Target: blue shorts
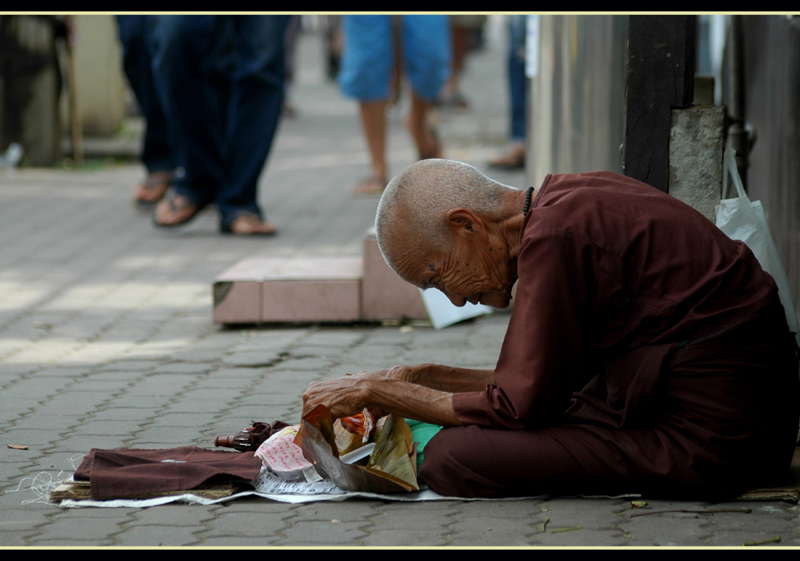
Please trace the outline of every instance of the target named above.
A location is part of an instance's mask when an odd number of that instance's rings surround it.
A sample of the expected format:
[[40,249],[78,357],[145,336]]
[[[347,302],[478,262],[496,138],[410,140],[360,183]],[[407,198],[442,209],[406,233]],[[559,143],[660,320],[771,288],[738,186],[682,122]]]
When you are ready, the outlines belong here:
[[[395,55],[393,42],[392,15],[347,15],[342,20],[344,42],[339,75],[339,84],[344,95],[362,101],[374,101],[388,99],[392,71]],[[434,102],[450,74],[451,52],[449,19],[447,15],[403,15],[401,19],[401,32],[403,70],[417,96],[427,101]]]

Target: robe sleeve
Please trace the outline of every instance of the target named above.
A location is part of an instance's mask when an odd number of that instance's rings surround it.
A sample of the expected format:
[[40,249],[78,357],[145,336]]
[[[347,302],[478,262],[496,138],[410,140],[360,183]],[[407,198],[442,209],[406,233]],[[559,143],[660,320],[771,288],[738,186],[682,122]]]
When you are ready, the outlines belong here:
[[518,258],[518,279],[512,314],[496,368],[494,383],[487,386],[484,391],[455,394],[453,398],[454,409],[461,423],[508,429],[528,428],[550,424],[567,409],[573,391],[577,391],[588,381],[586,347],[597,276],[595,251],[592,244],[585,241],[580,233],[565,231],[561,228],[545,231],[538,227],[523,237]]

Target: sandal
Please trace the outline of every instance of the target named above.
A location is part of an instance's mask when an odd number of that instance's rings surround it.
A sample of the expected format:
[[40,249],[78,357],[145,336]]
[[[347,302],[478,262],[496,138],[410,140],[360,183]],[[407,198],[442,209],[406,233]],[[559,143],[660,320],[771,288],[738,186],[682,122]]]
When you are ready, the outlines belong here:
[[470,104],[461,93],[456,92],[442,97],[436,102],[436,106],[444,110],[457,111],[470,111]]
[[494,168],[509,169],[519,169],[525,167],[525,152],[524,148],[513,148],[506,154],[495,158],[489,161],[489,166]]
[[372,175],[358,182],[353,192],[356,195],[381,195],[387,184],[386,178],[378,175]]
[[229,225],[222,228],[222,232],[232,234],[244,236],[272,236],[278,234],[278,228],[272,224],[264,221],[255,213],[246,212],[238,215]]
[[[196,204],[188,198],[178,194],[170,190],[157,205],[153,215],[153,222],[157,227],[170,228],[180,226],[189,222],[197,216],[203,209],[205,205]],[[164,220],[165,216],[172,214],[171,218]]]
[[172,175],[158,174],[160,175],[150,175],[146,180],[135,187],[133,203],[136,206],[143,209],[148,209],[153,207],[165,196],[171,185],[172,181]]

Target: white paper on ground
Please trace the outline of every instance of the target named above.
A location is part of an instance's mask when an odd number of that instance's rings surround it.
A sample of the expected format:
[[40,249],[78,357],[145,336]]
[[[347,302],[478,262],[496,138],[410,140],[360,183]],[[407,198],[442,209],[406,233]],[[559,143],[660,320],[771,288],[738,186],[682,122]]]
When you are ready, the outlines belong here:
[[493,308],[480,304],[475,304],[467,303],[462,307],[455,306],[442,292],[436,289],[430,289],[424,290],[420,289],[422,300],[432,324],[435,329],[440,329],[459,322],[479,316],[492,314]]

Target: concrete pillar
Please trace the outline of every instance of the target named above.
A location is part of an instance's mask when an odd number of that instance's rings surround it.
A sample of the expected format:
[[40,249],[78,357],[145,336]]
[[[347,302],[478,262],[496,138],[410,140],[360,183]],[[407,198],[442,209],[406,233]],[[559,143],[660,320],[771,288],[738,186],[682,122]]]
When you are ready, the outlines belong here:
[[528,47],[528,56],[537,58],[533,65],[535,75],[528,74],[530,91],[527,132],[528,136],[526,178],[528,184],[539,186],[547,173],[572,173],[601,170],[622,172],[620,149],[622,143],[625,75],[626,16],[590,15],[543,15],[539,17],[538,36],[528,35],[528,41],[536,41],[535,48]]
[[52,166],[60,159],[60,123],[58,102],[59,86],[59,71],[56,54],[55,35],[52,21],[45,17],[33,15],[2,15],[0,19],[0,42],[5,46],[0,55],[0,153],[5,152],[13,141],[24,149],[23,164],[33,166]]
[[725,137],[725,111],[723,106],[706,106],[672,110],[669,146],[669,194],[688,204],[715,222],[715,207],[720,202],[723,171],[723,157]]
[[81,119],[83,134],[91,136],[109,136],[118,132],[124,119],[125,111],[125,92],[126,84],[121,63],[121,52],[116,23],[112,15],[75,15],[76,36],[74,46],[74,57],[79,115]]

